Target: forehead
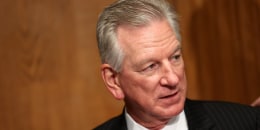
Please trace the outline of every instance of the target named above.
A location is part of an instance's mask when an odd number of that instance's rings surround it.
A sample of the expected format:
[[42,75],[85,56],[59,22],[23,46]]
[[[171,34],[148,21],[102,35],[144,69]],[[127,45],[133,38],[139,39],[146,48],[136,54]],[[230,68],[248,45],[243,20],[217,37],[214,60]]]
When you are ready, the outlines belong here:
[[177,40],[175,34],[173,30],[166,20],[162,20],[158,21],[154,21],[151,23],[145,26],[141,26],[135,27],[137,26],[123,25],[118,27],[117,32],[117,39],[124,52],[133,54],[135,52],[141,49],[153,47],[157,47],[155,46],[161,47],[165,44],[171,42],[168,40]]

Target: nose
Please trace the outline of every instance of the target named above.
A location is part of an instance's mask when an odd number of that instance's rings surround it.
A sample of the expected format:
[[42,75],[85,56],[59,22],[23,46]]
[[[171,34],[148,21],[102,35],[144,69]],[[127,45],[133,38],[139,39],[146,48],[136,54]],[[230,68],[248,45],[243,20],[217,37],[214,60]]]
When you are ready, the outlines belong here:
[[171,88],[176,86],[178,84],[179,80],[177,73],[173,67],[170,63],[166,63],[162,66],[161,71],[162,76],[161,74],[160,84],[163,86],[167,87],[171,87]]

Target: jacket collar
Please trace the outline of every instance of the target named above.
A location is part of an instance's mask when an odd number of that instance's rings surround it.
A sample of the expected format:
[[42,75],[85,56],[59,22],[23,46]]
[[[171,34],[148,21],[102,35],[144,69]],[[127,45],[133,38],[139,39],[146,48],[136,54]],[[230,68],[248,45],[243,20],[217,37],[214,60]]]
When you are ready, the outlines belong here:
[[215,128],[215,126],[213,122],[210,118],[202,104],[198,101],[194,101],[187,99],[186,100],[184,109],[186,117],[188,124],[188,128],[191,130],[207,130]]

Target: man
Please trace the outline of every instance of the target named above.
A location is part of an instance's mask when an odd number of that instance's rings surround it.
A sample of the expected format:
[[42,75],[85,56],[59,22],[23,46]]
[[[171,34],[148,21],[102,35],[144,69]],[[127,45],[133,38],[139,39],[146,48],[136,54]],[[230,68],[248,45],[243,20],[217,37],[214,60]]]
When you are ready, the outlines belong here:
[[184,63],[181,51],[181,38],[176,14],[167,2],[163,0],[119,0],[106,8],[100,16],[97,27],[97,33],[98,45],[102,61],[101,70],[103,79],[107,88],[116,99],[124,100],[125,106],[123,113],[94,129],[99,130],[145,130],[149,129],[154,130],[170,130],[179,129],[184,130],[191,129],[217,129],[222,130],[226,129],[255,130],[260,128],[259,114],[256,109],[252,107],[235,104],[220,102],[192,101],[186,98],[187,83],[185,74]]

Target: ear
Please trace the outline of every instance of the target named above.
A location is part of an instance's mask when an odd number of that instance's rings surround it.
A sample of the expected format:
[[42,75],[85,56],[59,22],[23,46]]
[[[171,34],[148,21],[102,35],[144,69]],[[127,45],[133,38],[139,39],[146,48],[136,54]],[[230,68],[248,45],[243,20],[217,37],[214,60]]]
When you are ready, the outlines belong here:
[[111,66],[108,64],[103,64],[102,63],[101,68],[102,77],[107,88],[114,97],[115,98],[119,100],[125,99],[124,98],[124,94],[118,81],[118,76],[117,72],[113,70]]

